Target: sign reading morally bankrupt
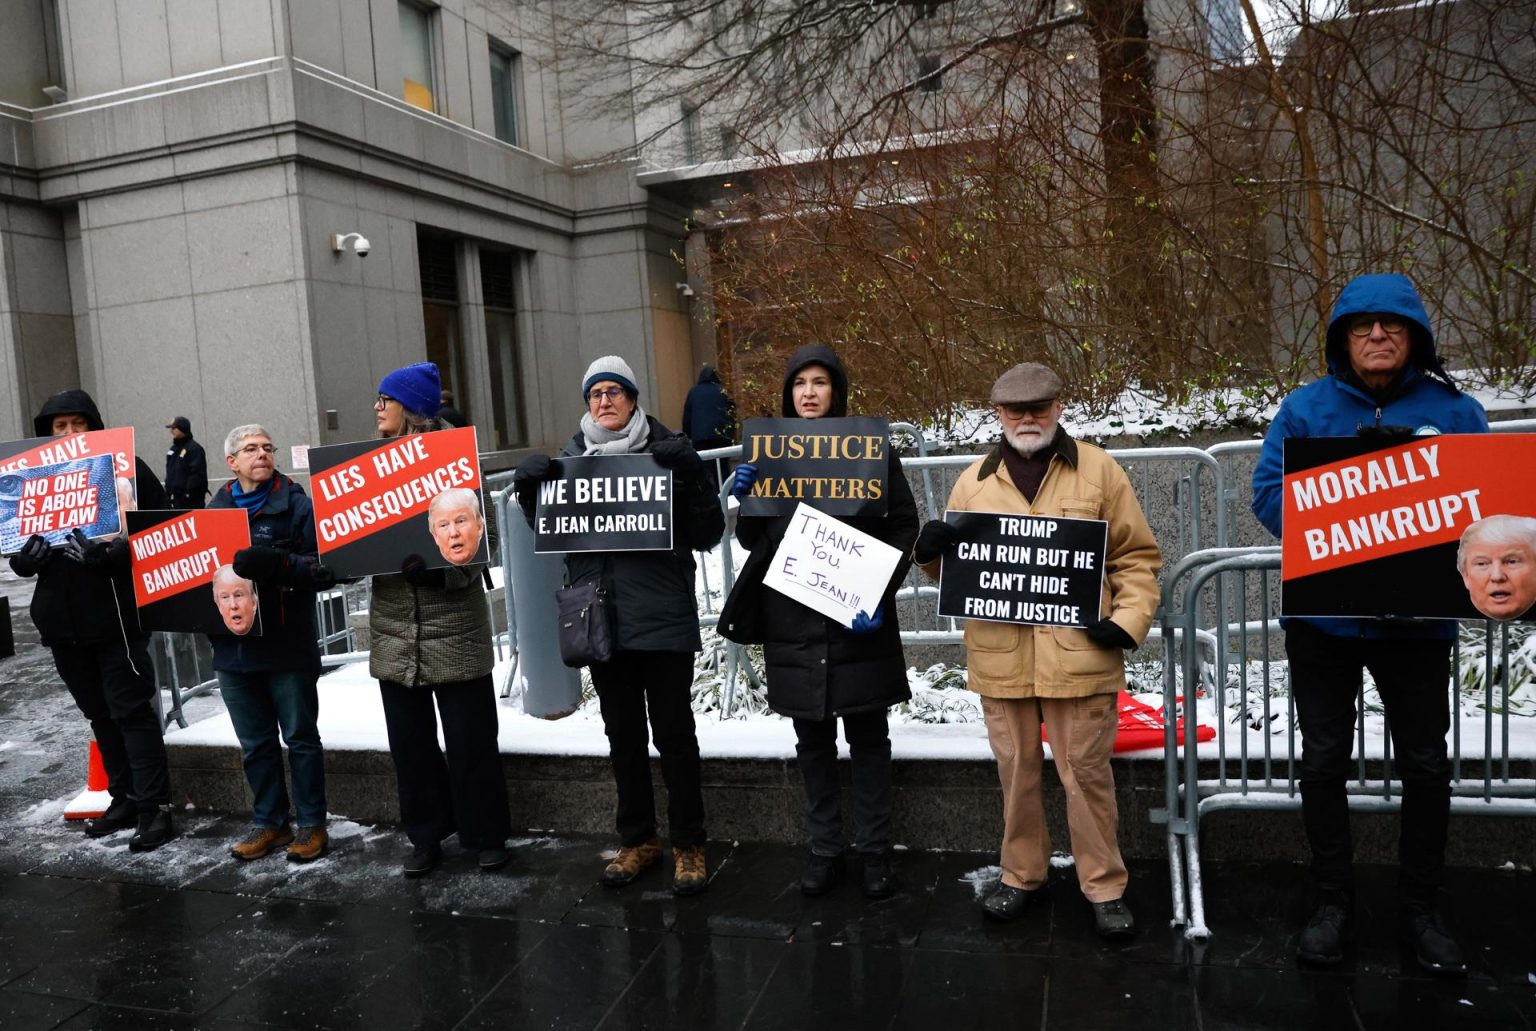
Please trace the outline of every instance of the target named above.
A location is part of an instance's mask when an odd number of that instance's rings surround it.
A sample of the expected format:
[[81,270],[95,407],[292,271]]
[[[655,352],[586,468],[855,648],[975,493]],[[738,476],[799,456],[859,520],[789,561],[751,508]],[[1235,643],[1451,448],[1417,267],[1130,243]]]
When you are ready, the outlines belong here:
[[250,545],[249,517],[243,509],[199,509],[187,512],[151,511],[127,513],[131,568],[140,627],[147,631],[260,634],[256,585],[235,574],[231,565],[235,552]]
[[942,559],[939,615],[1025,624],[1082,627],[1099,619],[1107,536],[1106,521],[975,512],[947,511],[944,520],[962,529],[967,537]]
[[742,499],[741,516],[789,515],[801,501],[825,513],[843,516],[883,516],[888,506],[885,479],[888,467],[888,423],[883,419],[855,417],[815,419],[747,419],[743,426],[742,462],[754,465],[758,472],[749,494]]
[[56,437],[33,438],[0,444],[0,554],[14,554],[32,535],[42,535],[51,545],[59,545],[77,527],[89,537],[113,536],[120,531],[117,480],[122,477],[131,483],[135,476],[132,428],[120,428]]
[[539,485],[534,526],[536,553],[663,550],[673,547],[673,485],[670,471],[661,467],[650,454],[641,454],[560,458],[561,477]]
[[792,515],[783,538],[764,576],[763,584],[848,627],[861,610],[872,615],[880,605],[886,588],[902,556],[899,551],[876,538],[801,502]]
[[1536,487],[1527,471],[1536,466],[1536,435],[1522,434],[1428,435],[1389,445],[1362,438],[1295,438],[1285,441],[1282,523],[1282,610],[1286,615],[1481,618],[1455,561],[1461,536],[1473,524],[1492,515],[1536,516]]
[[489,560],[479,488],[482,483],[474,428],[466,427],[386,439],[312,447],[308,453],[320,559],[341,577],[399,572],[406,561],[418,559],[431,569]]

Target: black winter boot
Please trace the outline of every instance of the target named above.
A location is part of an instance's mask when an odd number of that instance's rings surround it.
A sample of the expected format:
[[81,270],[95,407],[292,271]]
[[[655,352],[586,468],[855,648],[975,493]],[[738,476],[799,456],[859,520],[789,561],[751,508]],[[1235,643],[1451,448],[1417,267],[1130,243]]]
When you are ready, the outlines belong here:
[[1466,965],[1458,945],[1441,923],[1438,913],[1433,910],[1421,910],[1405,909],[1402,918],[1402,933],[1405,941],[1414,951],[1417,962],[1424,969],[1440,976],[1459,977],[1466,975]]
[[85,836],[92,838],[101,838],[125,829],[134,828],[138,825],[138,815],[137,804],[131,799],[123,798],[113,800],[101,816],[87,821],[85,825]]
[[152,812],[139,815],[137,831],[130,840],[129,845],[130,851],[138,853],[152,851],[167,843],[175,836],[175,831],[170,806],[162,805]]
[[1353,938],[1352,900],[1347,895],[1328,893],[1321,897],[1320,902],[1300,936],[1296,954],[1302,961],[1323,966],[1334,966],[1342,961],[1345,944]]

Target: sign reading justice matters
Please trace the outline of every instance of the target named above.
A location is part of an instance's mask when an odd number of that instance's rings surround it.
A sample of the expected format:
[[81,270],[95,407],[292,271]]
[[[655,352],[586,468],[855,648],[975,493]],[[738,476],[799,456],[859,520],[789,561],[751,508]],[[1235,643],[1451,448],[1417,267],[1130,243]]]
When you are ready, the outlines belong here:
[[747,419],[743,425],[742,462],[756,466],[757,474],[749,494],[742,499],[741,516],[788,515],[801,501],[822,512],[842,516],[882,516],[887,512],[888,424],[884,419],[852,417],[815,419]]
[[1099,619],[1108,523],[1098,520],[946,510],[945,521],[962,529],[967,537],[942,558],[939,615],[1024,624],[1082,627]]

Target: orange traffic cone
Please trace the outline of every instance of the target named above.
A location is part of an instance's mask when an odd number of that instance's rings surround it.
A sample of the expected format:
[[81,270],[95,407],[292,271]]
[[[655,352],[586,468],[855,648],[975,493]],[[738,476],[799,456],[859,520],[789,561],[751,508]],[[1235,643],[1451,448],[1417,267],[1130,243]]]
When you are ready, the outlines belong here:
[[109,782],[96,740],[92,740],[89,745],[87,781],[86,789],[66,806],[64,818],[68,820],[94,819],[103,815],[112,801],[108,790]]

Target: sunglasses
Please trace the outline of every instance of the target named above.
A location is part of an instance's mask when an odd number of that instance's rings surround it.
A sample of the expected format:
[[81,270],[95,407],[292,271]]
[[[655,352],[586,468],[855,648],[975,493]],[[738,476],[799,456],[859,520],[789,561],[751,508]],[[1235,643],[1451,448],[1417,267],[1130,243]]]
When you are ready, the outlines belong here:
[[1402,333],[1406,327],[1405,321],[1401,317],[1385,315],[1361,315],[1351,319],[1348,324],[1348,331],[1351,337],[1362,338],[1368,336],[1372,331],[1373,327],[1379,324],[1383,332],[1390,334]]

